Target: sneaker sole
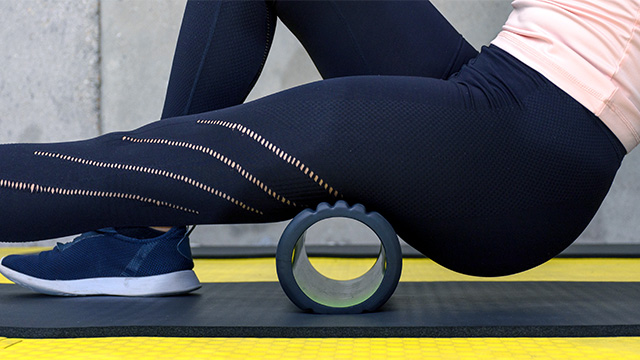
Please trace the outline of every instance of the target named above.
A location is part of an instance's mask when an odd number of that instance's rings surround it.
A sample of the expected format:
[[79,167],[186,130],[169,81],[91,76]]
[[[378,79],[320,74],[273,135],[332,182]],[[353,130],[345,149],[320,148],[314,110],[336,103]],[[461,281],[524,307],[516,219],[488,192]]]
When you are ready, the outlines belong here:
[[84,296],[99,295],[122,296],[162,296],[184,294],[198,289],[202,286],[193,270],[176,271],[172,273],[142,277],[110,277],[73,280],[47,280],[33,277],[13,270],[1,264],[0,259],[0,272],[8,279],[19,285],[39,293],[60,296]]

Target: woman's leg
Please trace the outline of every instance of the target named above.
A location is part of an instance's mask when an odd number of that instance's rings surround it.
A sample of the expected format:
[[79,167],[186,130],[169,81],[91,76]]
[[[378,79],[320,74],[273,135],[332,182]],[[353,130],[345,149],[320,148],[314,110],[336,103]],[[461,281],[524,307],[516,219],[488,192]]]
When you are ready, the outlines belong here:
[[358,75],[400,75],[445,78],[458,71],[461,66],[477,55],[477,51],[456,31],[429,1],[278,1],[266,0],[244,1],[203,1],[189,0],[186,7],[175,53],[162,118],[173,117],[210,111],[241,104],[252,89],[262,69],[271,45],[278,17],[290,28],[305,47],[324,78]]
[[406,75],[445,78],[458,71],[463,64],[477,55],[477,51],[463,39],[429,1],[323,1],[319,2],[301,1],[201,1],[191,0],[187,3],[177,44],[162,117],[166,118],[215,110],[242,103],[254,85],[263,67],[273,38],[276,22],[276,8],[280,17],[304,44],[325,78],[354,75]]
[[361,203],[387,217],[401,237],[428,256],[454,270],[477,275],[499,275],[524,270],[548,260],[574,240],[590,220],[606,194],[625,151],[597,118],[532,70],[493,46],[449,81],[425,78],[370,76],[333,79],[292,89],[254,102],[212,112],[163,120],[131,132],[109,134],[92,140],[71,143],[3,145],[0,149],[0,204],[0,239],[7,241],[34,240],[108,226],[173,224],[262,222],[287,219],[305,207],[339,199]]
[[189,0],[186,5],[172,66],[162,117],[165,118],[204,112],[241,104],[252,89],[262,70],[271,45],[276,25],[276,16],[271,6],[262,0],[254,1],[205,1]]
[[[280,16],[307,47],[325,78],[329,77],[370,74],[375,75],[408,75],[444,78],[455,72],[477,53],[428,1],[398,1],[392,2],[372,1],[324,1],[320,2],[298,1],[286,1],[277,3]],[[220,109],[242,103],[253,87],[263,67],[272,42],[276,24],[276,1],[205,1],[189,0],[186,5],[172,66],[162,117],[167,118]],[[156,232],[141,228],[118,230],[140,236],[156,236]]]
[[313,1],[290,1],[274,0],[274,5],[278,16],[300,41],[308,52],[323,78],[329,78],[358,75],[405,75],[445,79],[457,71],[472,58],[477,55],[477,51],[464,39],[429,1],[351,1],[345,0]]

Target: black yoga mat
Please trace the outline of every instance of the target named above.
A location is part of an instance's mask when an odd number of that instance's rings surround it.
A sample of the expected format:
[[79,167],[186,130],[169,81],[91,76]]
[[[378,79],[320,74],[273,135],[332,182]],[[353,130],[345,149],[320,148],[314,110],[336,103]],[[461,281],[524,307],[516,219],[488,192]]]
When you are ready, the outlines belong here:
[[302,312],[287,299],[277,283],[220,283],[204,284],[202,289],[185,296],[135,298],[113,297],[89,297],[61,298],[32,293],[15,285],[0,285],[0,337],[36,338],[59,337],[148,336],[187,337],[493,337],[571,337],[594,336],[640,336],[640,283],[600,282],[402,282],[389,302],[378,312],[354,315],[316,315]]

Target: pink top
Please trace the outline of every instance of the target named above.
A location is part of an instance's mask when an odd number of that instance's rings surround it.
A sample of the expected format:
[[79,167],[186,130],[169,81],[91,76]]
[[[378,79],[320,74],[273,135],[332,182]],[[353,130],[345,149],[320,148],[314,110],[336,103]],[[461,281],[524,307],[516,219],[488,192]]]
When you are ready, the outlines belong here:
[[509,53],[540,73],[600,118],[620,140],[629,152],[640,142],[640,0],[515,0],[511,3],[514,8],[502,30],[492,43]]

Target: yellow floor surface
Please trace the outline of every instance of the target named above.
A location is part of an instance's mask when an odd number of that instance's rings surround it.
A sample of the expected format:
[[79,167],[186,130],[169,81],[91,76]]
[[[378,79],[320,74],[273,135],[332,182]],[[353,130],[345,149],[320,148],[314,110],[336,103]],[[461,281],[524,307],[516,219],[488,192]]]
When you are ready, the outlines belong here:
[[[471,338],[449,339],[413,338],[339,339],[269,339],[247,338],[160,338],[127,337],[119,338],[57,339],[14,339],[0,338],[0,360],[21,359],[222,359],[513,359],[640,359],[640,338],[632,337],[590,338]],[[631,282],[640,281],[640,259],[555,259],[534,269],[513,276],[494,278],[478,278],[461,275],[445,269],[427,259],[405,259],[401,281],[588,281]],[[195,270],[202,282],[238,282],[277,281],[274,258],[261,259],[197,259]],[[311,261],[326,275],[335,278],[350,278],[363,273],[374,261],[370,259],[343,259],[322,258]],[[40,249],[0,248],[0,257],[7,254],[33,251]],[[10,283],[4,278],[0,277],[0,283]]]
[[465,338],[443,339],[415,338],[333,339],[184,338],[152,338],[139,337],[135,338],[43,339],[0,339],[0,360],[51,359],[116,359],[131,360],[182,359],[289,359],[293,360],[310,359],[441,359],[485,359],[489,360],[504,359],[514,360],[525,359],[559,359],[600,360],[631,359],[636,360],[640,358],[640,339],[636,338]]

